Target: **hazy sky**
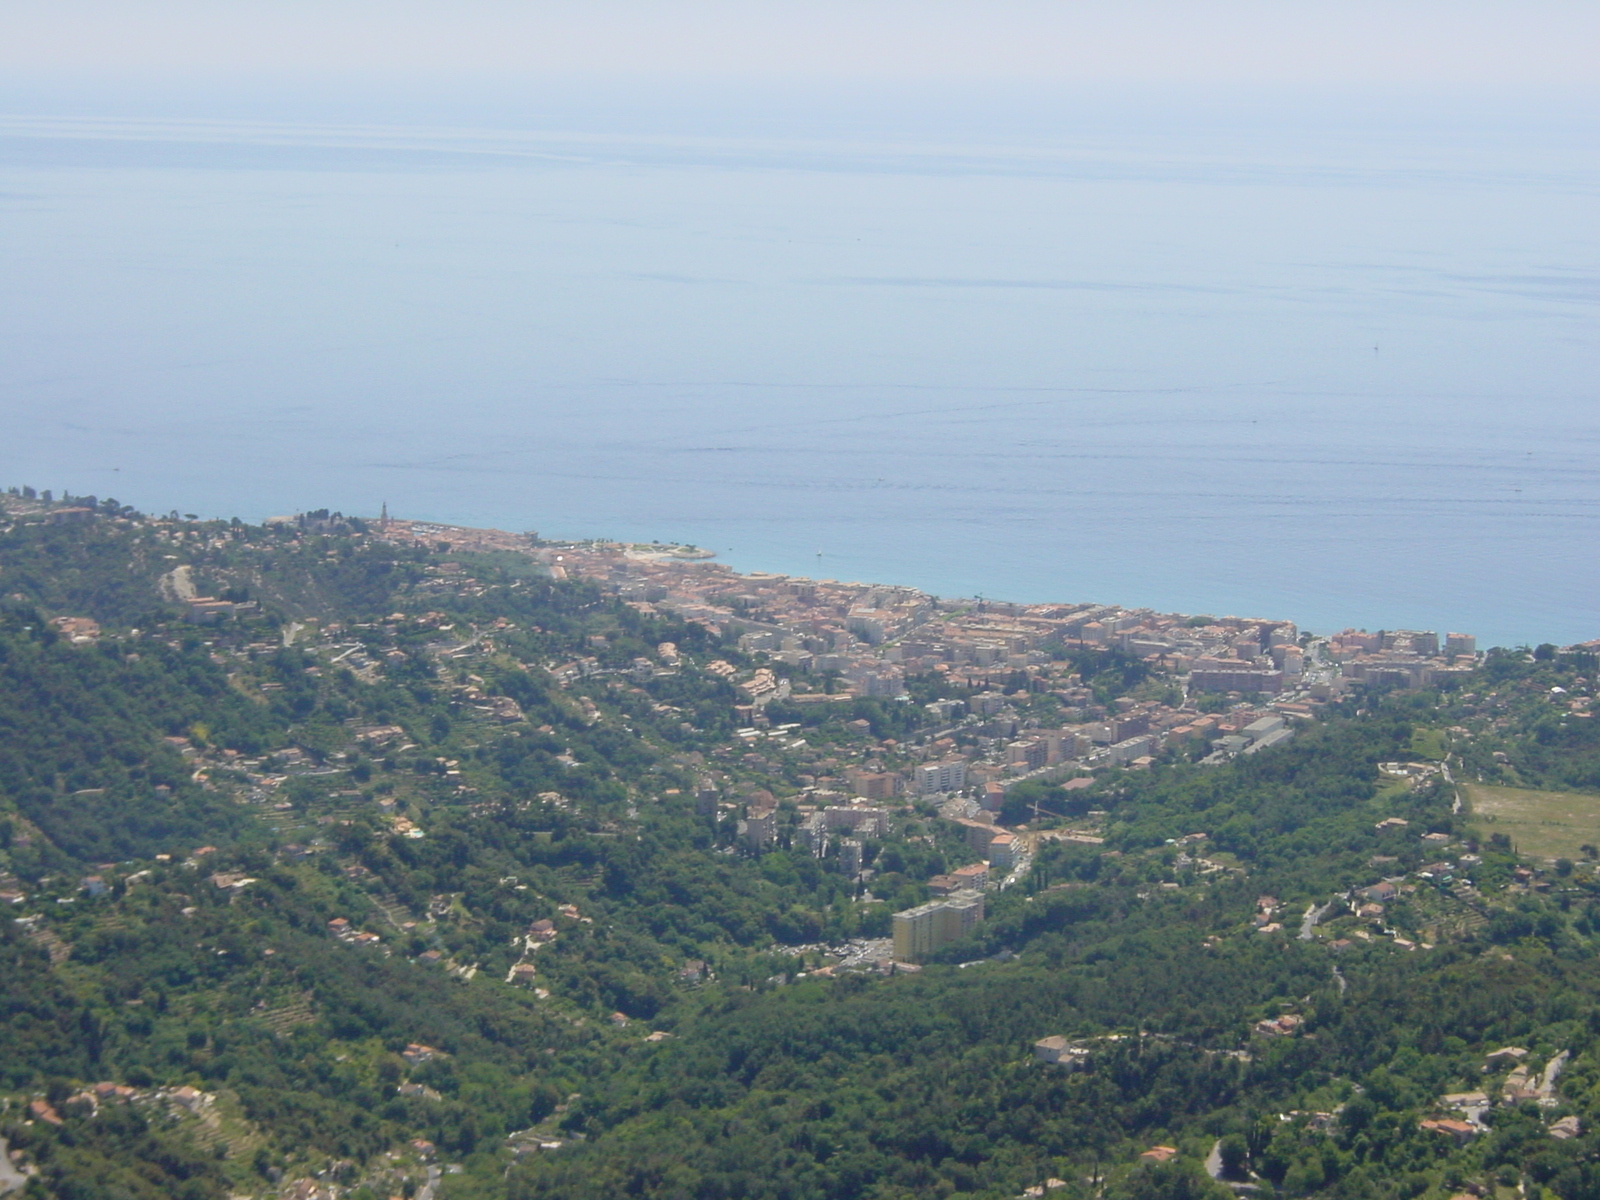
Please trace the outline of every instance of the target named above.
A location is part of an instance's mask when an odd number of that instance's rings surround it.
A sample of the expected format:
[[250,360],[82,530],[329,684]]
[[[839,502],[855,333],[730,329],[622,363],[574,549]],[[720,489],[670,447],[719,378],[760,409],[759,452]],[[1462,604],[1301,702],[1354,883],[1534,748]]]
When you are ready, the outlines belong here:
[[1145,83],[1410,87],[1591,88],[1600,53],[1600,3],[1591,0],[904,0],[290,0],[0,0],[0,72],[16,77],[186,78],[358,76],[399,80],[527,80],[570,75],[785,81],[836,79],[878,82]]
[[549,532],[695,540],[747,568],[833,572],[940,591],[1275,613],[1311,622],[1463,627],[1495,640],[1593,637],[1600,566],[1570,551],[1600,530],[1595,348],[1599,0],[211,0],[0,0],[0,195],[7,287],[0,296],[0,478],[250,518],[315,505]]

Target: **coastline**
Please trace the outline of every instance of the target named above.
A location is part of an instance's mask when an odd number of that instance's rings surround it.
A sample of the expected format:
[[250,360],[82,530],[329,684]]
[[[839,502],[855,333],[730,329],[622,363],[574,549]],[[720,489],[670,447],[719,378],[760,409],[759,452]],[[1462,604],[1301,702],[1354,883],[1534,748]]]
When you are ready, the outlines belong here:
[[[861,592],[888,591],[944,608],[974,607],[989,612],[1016,615],[1029,612],[1070,610],[1159,616],[1170,621],[1189,622],[1204,619],[1239,624],[1299,627],[1294,617],[1203,613],[1070,599],[1029,602],[979,594],[968,596],[939,595],[911,585],[873,581],[845,580],[786,572],[741,570],[721,561],[715,551],[687,544],[627,542],[599,538],[546,540],[533,531],[523,533],[401,518],[371,518],[380,535],[395,540],[443,543],[465,552],[512,552],[526,554],[545,565],[557,579],[576,575],[611,584],[619,591],[655,580],[658,587],[669,587],[656,569],[688,569],[678,583],[689,583],[695,571],[710,571],[708,579],[689,586],[703,591],[715,577],[768,584],[785,583],[847,589]],[[700,603],[688,605],[709,622],[760,623],[737,615],[733,609]]]
[[[985,597],[941,597],[910,587],[767,572],[738,572],[697,547],[603,541],[545,541],[535,535],[383,518],[376,536],[452,552],[515,552],[538,562],[554,580],[581,579],[597,584],[643,614],[672,616],[737,639],[741,650],[762,655],[763,669],[745,685],[751,721],[771,702],[823,703],[845,692],[858,697],[899,698],[913,676],[939,675],[970,688],[993,688],[1035,673],[1057,658],[1087,651],[1112,651],[1180,680],[1185,694],[1214,693],[1266,700],[1302,717],[1315,705],[1336,699],[1355,683],[1388,683],[1413,689],[1465,677],[1481,660],[1474,635],[1458,631],[1351,629],[1325,636],[1304,632],[1286,617],[1190,614],[1078,601],[1024,604]],[[571,678],[581,678],[593,665],[581,658],[560,668]]]

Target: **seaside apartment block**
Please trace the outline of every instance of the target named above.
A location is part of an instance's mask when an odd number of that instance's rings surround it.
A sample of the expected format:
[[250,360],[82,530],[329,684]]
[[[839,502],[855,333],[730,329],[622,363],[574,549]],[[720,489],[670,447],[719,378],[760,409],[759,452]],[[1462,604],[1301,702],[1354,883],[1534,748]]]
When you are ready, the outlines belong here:
[[1189,676],[1190,692],[1221,692],[1236,691],[1249,694],[1275,694],[1282,690],[1284,675],[1281,670],[1256,667],[1246,662],[1210,659],[1196,660]]
[[895,961],[916,962],[927,955],[968,935],[984,918],[984,896],[978,891],[957,891],[944,898],[895,914],[893,918],[893,952]]
[[914,782],[917,793],[924,794],[959,792],[967,786],[967,763],[960,758],[917,766],[914,773]]

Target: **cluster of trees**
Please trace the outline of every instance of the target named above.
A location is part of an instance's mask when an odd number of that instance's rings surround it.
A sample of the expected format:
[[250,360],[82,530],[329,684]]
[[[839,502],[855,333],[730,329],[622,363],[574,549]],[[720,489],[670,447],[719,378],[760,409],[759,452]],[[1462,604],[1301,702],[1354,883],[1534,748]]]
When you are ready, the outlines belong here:
[[0,609],[0,792],[6,806],[44,832],[45,839],[20,847],[10,826],[0,826],[0,833],[21,870],[65,869],[65,860],[88,862],[145,857],[193,839],[236,837],[248,822],[237,807],[199,789],[179,753],[162,740],[208,726],[242,745],[273,738],[273,721],[228,687],[220,672],[200,654],[164,643],[142,644],[137,654],[112,643],[82,650],[62,643],[37,610]]
[[[585,583],[555,583],[513,556],[456,556],[476,587],[440,589],[437,551],[378,545],[334,513],[273,531],[202,522],[156,534],[122,512],[78,527],[20,524],[0,536],[10,604],[0,616],[0,876],[32,894],[25,921],[0,921],[0,1131],[43,1169],[33,1191],[75,1197],[264,1194],[283,1174],[319,1167],[354,1181],[411,1138],[426,1138],[466,1170],[446,1178],[446,1197],[1012,1197],[1053,1177],[1061,1200],[1222,1196],[1199,1166],[1215,1144],[1228,1171],[1286,1196],[1429,1197],[1488,1180],[1600,1200],[1600,1141],[1548,1137],[1554,1115],[1600,1121],[1600,899],[1588,874],[1570,874],[1550,896],[1526,895],[1428,952],[1407,953],[1383,938],[1332,953],[1320,941],[1256,934],[1250,921],[1264,892],[1288,914],[1424,862],[1423,831],[1472,838],[1447,788],[1388,789],[1376,770],[1496,699],[1525,779],[1585,786],[1600,755],[1592,725],[1550,699],[1580,682],[1569,661],[1500,657],[1454,693],[1365,695],[1277,750],[1207,769],[1171,757],[1147,772],[1109,772],[1088,790],[1017,789],[1018,816],[1105,809],[1104,845],[1046,844],[1022,886],[990,895],[987,921],[916,974],[823,976],[786,946],[886,933],[892,908],[926,898],[925,879],[963,861],[961,838],[934,820],[867,851],[876,903],[802,849],[736,853],[733,814],[702,815],[692,796],[704,754],[729,740],[735,692],[691,660],[739,655],[701,627],[643,615]],[[1507,1105],[1468,1147],[1419,1127],[1441,1093],[1481,1082],[1484,1051],[1507,1042],[1573,1056],[1555,1112]],[[195,631],[155,591],[174,538],[191,547],[204,585],[264,601],[247,626]],[[519,702],[527,721],[503,726],[474,713],[431,657],[444,626],[492,626],[498,650],[473,662],[478,688]],[[232,1122],[219,1143],[153,1102],[90,1111],[71,1095],[99,1078],[150,1091],[187,1083],[217,1096]],[[580,655],[621,673],[675,641],[692,666],[577,698],[536,664]],[[875,738],[903,738],[927,718],[922,706],[866,701],[792,714],[821,745],[864,720]],[[382,668],[361,678],[278,634],[309,615],[338,621]],[[293,748],[316,765],[277,791],[290,809],[245,802],[245,771],[229,763]],[[1145,664],[1095,652],[1075,664],[1106,695],[1144,681]],[[540,993],[507,981],[531,922],[554,920],[557,936],[534,955]],[[1088,1063],[1074,1072],[1032,1061],[1031,1042],[1053,1033],[1086,1040]],[[50,631],[46,612],[94,614],[108,626],[98,646],[68,646]],[[510,1163],[502,1139],[531,1125],[567,1145]],[[1480,845],[1479,886],[1491,893],[1516,865],[1507,846]],[[64,1123],[18,1121],[15,1105],[34,1095],[52,1101]],[[1290,1011],[1305,1018],[1296,1036],[1258,1037],[1255,1022]],[[1226,869],[1203,871],[1178,840],[1199,831]],[[382,934],[370,949],[329,936],[336,917]],[[398,726],[405,736],[357,748],[351,729]],[[1180,1152],[1166,1165],[1137,1158],[1157,1142]],[[400,811],[426,824],[424,838],[395,832]],[[104,862],[105,895],[76,887]],[[415,1042],[440,1051],[420,1064],[401,1056]]]

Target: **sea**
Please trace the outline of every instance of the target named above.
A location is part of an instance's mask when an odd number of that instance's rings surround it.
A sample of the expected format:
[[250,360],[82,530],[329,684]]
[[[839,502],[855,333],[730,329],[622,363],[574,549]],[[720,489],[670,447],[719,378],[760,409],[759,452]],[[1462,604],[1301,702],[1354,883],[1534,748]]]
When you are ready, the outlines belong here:
[[1585,104],[1441,98],[1051,96],[630,96],[581,88],[507,104],[215,103],[0,94],[0,483],[115,498],[142,510],[256,519],[320,507],[575,537],[695,543],[736,568],[915,586],[943,596],[1108,603],[1188,613],[1288,618],[1311,630],[1417,628],[1474,633],[1483,647],[1600,638],[1600,123]]

